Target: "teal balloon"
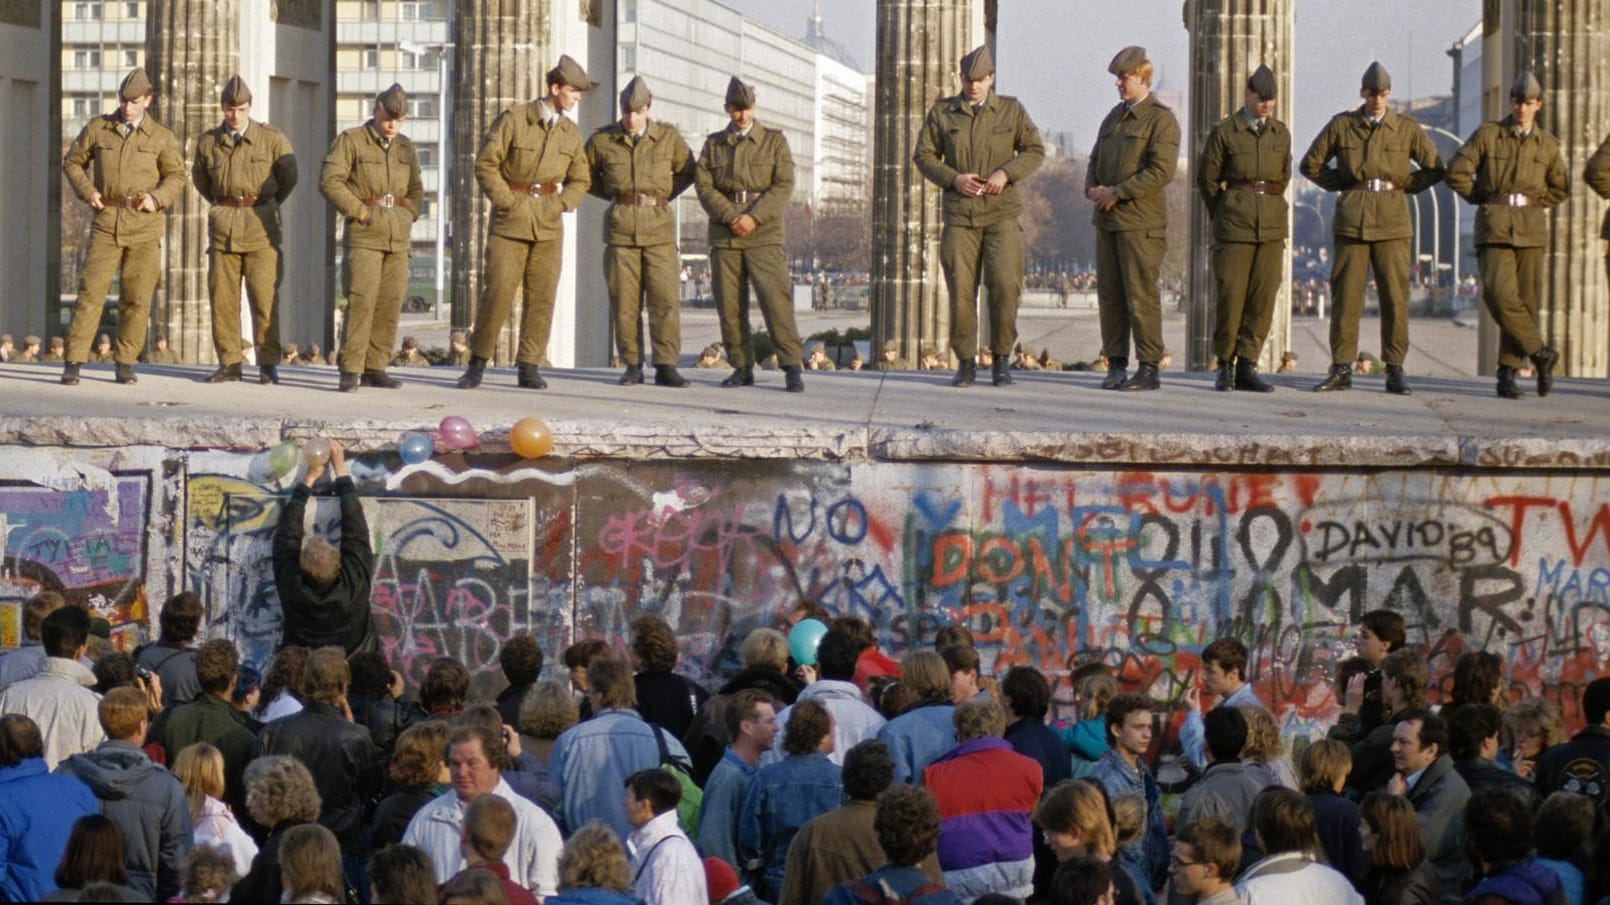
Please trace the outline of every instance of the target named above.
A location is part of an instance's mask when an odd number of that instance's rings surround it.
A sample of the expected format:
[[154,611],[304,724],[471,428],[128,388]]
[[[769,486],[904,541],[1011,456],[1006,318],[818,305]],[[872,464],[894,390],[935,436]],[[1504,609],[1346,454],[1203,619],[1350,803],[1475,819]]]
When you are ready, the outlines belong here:
[[428,435],[418,432],[411,432],[404,435],[399,446],[399,452],[404,462],[411,465],[419,464],[430,459],[434,453],[434,443]]
[[271,449],[267,462],[269,473],[276,478],[283,477],[296,469],[301,458],[300,451],[295,441],[289,440],[277,445]]
[[813,666],[817,663],[817,651],[823,637],[828,632],[828,627],[817,619],[809,618],[796,623],[790,631],[788,640],[791,658],[800,665]]

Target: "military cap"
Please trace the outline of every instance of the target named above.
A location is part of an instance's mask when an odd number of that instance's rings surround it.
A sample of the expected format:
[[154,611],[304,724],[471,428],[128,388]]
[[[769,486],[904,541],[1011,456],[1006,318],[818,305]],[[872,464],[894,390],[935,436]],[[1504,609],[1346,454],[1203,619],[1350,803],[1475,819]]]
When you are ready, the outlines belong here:
[[730,79],[725,98],[725,103],[735,109],[752,109],[756,103],[754,87],[740,80],[736,75]]
[[417,342],[415,338],[411,336],[407,336],[403,339],[402,346],[403,349],[412,349],[417,348]]
[[65,341],[64,337],[58,336],[52,336],[49,341],[49,346],[53,349],[63,348],[65,345]]
[[1247,88],[1264,100],[1272,100],[1277,97],[1278,87],[1274,74],[1267,65],[1260,65],[1247,80]]
[[152,85],[144,69],[139,66],[130,71],[120,85],[119,92],[120,100],[135,100],[152,93]]
[[1523,101],[1541,100],[1542,96],[1542,86],[1532,71],[1528,70],[1522,73],[1517,77],[1510,90],[1510,97]]
[[407,93],[399,83],[393,83],[392,85],[377,95],[376,101],[389,117],[394,119],[405,117],[407,112]]
[[561,55],[555,67],[549,70],[546,76],[546,84],[557,84],[574,88],[580,91],[590,90],[594,85],[583,67],[576,61],[568,55]]
[[24,346],[35,345],[39,345],[41,341],[37,335],[28,335],[24,337]]
[[980,81],[995,71],[995,64],[991,53],[987,45],[981,45],[964,56],[960,62],[960,71],[963,78],[970,81]]
[[14,342],[12,335],[8,334],[0,334],[0,345]]
[[249,88],[240,75],[236,74],[227,81],[222,90],[220,97],[222,107],[233,107],[251,104],[253,100],[253,96]]
[[638,112],[648,107],[653,102],[653,96],[644,78],[639,74],[630,81],[620,95],[620,105],[623,110]]
[[889,339],[883,345],[883,351],[887,352],[899,350],[899,340]]
[[1391,78],[1385,67],[1378,61],[1374,61],[1364,73],[1361,80],[1361,88],[1372,93],[1380,93],[1391,89]]
[[1122,77],[1132,72],[1147,60],[1146,50],[1142,47],[1133,45],[1124,48],[1113,58],[1108,67],[1109,73]]

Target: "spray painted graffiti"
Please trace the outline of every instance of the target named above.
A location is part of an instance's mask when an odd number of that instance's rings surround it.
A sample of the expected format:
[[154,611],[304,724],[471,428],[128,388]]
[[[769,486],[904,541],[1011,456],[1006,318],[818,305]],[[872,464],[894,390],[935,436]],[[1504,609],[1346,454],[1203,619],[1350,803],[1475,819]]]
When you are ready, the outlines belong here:
[[108,487],[60,491],[34,486],[0,486],[0,603],[7,615],[0,619],[6,645],[14,644],[20,626],[17,611],[20,603],[42,590],[52,590],[108,619],[114,628],[114,641],[120,647],[136,644],[146,617],[145,579],[150,481],[144,476],[117,476]]

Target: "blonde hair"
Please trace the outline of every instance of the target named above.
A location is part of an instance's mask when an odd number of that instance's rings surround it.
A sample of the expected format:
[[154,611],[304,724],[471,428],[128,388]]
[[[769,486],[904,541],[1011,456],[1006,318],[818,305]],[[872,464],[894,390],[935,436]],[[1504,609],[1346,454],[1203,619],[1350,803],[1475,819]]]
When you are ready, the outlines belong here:
[[1080,715],[1082,719],[1095,719],[1104,716],[1108,706],[1119,691],[1118,683],[1110,673],[1103,672],[1087,676],[1080,682],[1078,689],[1081,705]]
[[308,823],[295,826],[286,831],[279,844],[278,855],[286,900],[295,901],[317,893],[323,893],[335,901],[341,901],[345,895],[340,846],[333,833],[319,823]]
[[1117,849],[1115,833],[1105,792],[1094,782],[1084,779],[1060,782],[1045,794],[1034,810],[1033,820],[1046,831],[1078,834],[1088,853],[1103,859],[1110,859]]
[[1140,837],[1147,821],[1148,808],[1144,798],[1136,794],[1124,794],[1112,799],[1112,805],[1115,825],[1114,829],[1117,842],[1120,846],[1127,845]]
[[560,889],[598,888],[624,892],[632,889],[631,871],[626,855],[615,833],[597,820],[588,823],[575,833],[565,844],[559,860]]
[[788,644],[785,636],[776,629],[762,627],[752,631],[745,637],[740,650],[742,664],[746,668],[770,668],[780,672],[786,669],[788,654]]
[[140,724],[149,718],[148,702],[143,694],[134,688],[125,686],[109,690],[98,704],[98,716],[101,727],[108,738],[122,740],[129,738],[139,731]]
[[1298,764],[1303,792],[1335,792],[1338,783],[1344,780],[1352,769],[1351,751],[1346,744],[1332,739],[1322,739],[1309,744],[1300,756]]
[[1280,757],[1283,751],[1283,746],[1278,727],[1272,714],[1266,709],[1258,705],[1244,704],[1237,707],[1246,719],[1248,732],[1247,739],[1242,751],[1242,756],[1260,763],[1267,763]]
[[579,722],[579,706],[564,684],[554,680],[544,680],[531,688],[522,701],[518,716],[518,727],[521,732],[539,739],[556,739],[562,732]]
[[199,820],[207,797],[221,798],[225,791],[224,762],[221,753],[216,747],[205,742],[197,742],[183,748],[176,756],[172,765],[172,772],[185,792],[193,825]]
[[316,821],[322,806],[322,800],[307,768],[293,757],[282,755],[258,757],[247,766],[244,777],[248,800],[256,798],[262,811],[269,819],[268,829],[287,820]]
[[1140,79],[1145,85],[1150,86],[1152,85],[1154,74],[1153,63],[1149,60],[1144,60],[1125,75],[1133,75]]
[[1540,697],[1532,697],[1521,700],[1505,709],[1502,716],[1501,744],[1508,750],[1512,750],[1517,746],[1519,736],[1526,734],[1527,730],[1534,729],[1541,733],[1543,751],[1561,743],[1565,736],[1563,718],[1559,707],[1551,701]]
[[990,698],[972,698],[958,705],[953,714],[953,722],[957,743],[983,738],[1001,736],[1005,729],[1005,715],[1002,706]]

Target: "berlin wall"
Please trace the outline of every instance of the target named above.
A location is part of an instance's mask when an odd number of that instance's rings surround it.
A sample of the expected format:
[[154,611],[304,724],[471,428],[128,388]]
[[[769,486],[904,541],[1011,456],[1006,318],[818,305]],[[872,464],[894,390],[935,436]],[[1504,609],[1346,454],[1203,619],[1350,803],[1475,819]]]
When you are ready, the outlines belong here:
[[[388,656],[416,681],[434,655],[462,657],[488,688],[499,683],[496,652],[511,633],[532,631],[552,660],[574,637],[603,636],[622,648],[628,624],[639,613],[661,613],[684,639],[686,671],[705,678],[735,669],[741,637],[803,597],[872,621],[888,648],[899,653],[943,624],[965,621],[996,670],[1022,662],[1062,677],[1071,659],[1100,656],[1160,699],[1176,700],[1197,671],[1200,648],[1227,633],[1249,642],[1252,679],[1290,732],[1302,736],[1334,719],[1338,704],[1327,677],[1350,647],[1349,623],[1365,610],[1385,606],[1401,611],[1443,684],[1467,644],[1503,654],[1513,695],[1543,694],[1557,701],[1576,726],[1580,690],[1610,657],[1610,477],[1589,473],[1414,469],[1385,472],[1098,470],[1045,466],[910,462],[522,460],[506,455],[450,455],[410,467],[391,454],[369,453],[351,459],[377,553],[373,606]],[[17,643],[20,603],[40,588],[56,588],[110,618],[118,646],[131,647],[154,631],[154,607],[178,589],[196,590],[208,605],[208,633],[234,638],[249,661],[264,664],[278,641],[280,619],[269,560],[270,540],[289,483],[260,477],[253,452],[134,448],[99,450],[0,448],[0,641]],[[311,531],[338,532],[334,500],[310,507]]]

